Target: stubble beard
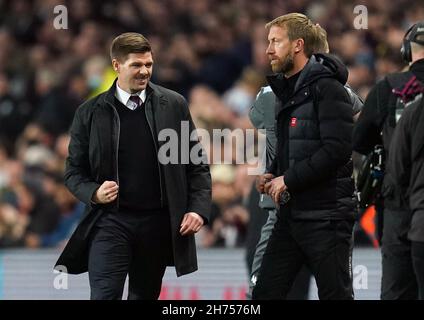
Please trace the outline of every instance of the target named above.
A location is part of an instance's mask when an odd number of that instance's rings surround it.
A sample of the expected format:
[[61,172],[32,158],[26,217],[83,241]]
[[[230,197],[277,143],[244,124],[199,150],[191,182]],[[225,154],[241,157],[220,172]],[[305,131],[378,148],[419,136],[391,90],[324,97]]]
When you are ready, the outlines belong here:
[[280,60],[279,63],[271,65],[273,73],[281,73],[286,74],[291,71],[294,67],[294,62],[293,55],[290,54],[289,53],[283,61]]

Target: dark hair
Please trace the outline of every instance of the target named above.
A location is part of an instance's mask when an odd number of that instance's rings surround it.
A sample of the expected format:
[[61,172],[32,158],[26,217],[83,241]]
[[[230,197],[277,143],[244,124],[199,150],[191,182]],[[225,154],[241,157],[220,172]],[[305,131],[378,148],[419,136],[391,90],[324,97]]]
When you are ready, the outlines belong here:
[[133,53],[139,53],[152,52],[152,49],[148,40],[142,35],[138,33],[128,32],[130,33],[124,33],[116,37],[112,42],[110,52],[111,59],[116,59],[122,62],[127,59],[128,54]]

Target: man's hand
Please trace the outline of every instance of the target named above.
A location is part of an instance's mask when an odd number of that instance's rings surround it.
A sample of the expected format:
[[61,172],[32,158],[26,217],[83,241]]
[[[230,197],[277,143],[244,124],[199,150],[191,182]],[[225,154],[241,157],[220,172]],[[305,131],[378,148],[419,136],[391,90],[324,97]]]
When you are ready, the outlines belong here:
[[109,203],[113,201],[117,198],[119,187],[116,182],[112,181],[105,181],[96,191],[94,194],[92,199],[94,203],[100,204],[104,204]]
[[202,217],[198,214],[194,212],[189,212],[184,215],[181,225],[180,234],[183,236],[192,234],[196,233],[200,230],[204,223],[204,221]]
[[277,204],[279,204],[280,200],[280,196],[282,192],[284,192],[287,188],[284,181],[284,176],[280,176],[273,179],[269,182],[265,184],[265,192],[272,197],[273,201]]
[[271,181],[274,177],[274,175],[270,173],[268,173],[261,175],[257,176],[256,181],[256,188],[258,192],[262,194],[265,193],[265,184],[269,181]]

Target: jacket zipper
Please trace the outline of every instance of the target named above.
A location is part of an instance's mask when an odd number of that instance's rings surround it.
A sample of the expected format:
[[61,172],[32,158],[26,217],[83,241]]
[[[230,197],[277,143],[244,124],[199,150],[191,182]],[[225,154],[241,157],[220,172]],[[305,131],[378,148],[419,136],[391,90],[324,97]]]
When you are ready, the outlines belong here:
[[[116,176],[118,187],[119,185],[119,171],[118,156],[119,152],[120,130],[120,120],[119,115],[114,106],[109,103],[108,103],[111,107],[113,110],[115,117],[115,119],[118,119],[117,123],[118,129],[117,141],[116,148]],[[161,205],[163,208],[163,201],[162,180],[162,174],[159,162],[159,159],[157,162],[159,174],[160,193],[160,199]],[[158,153],[158,148],[153,131],[152,126],[147,115],[147,108],[146,111],[146,118],[152,137],[155,148],[156,153]],[[117,204],[118,210],[119,208],[119,193],[118,191]],[[147,106],[147,102],[150,97],[150,95],[146,98],[145,105],[146,106]]]
[[[152,126],[149,120],[149,118],[147,114],[147,103],[151,95],[150,93],[149,95],[146,99],[145,104],[146,119],[149,126],[150,131],[152,136],[153,142],[155,147],[156,155],[158,155],[158,148],[156,140],[154,134]],[[164,206],[163,202],[163,198],[162,179],[162,175],[160,166],[159,161],[159,159],[157,159],[157,162],[159,174],[160,194],[160,200],[162,208]]]
[[[118,132],[117,136],[116,151],[115,157],[116,161],[116,177],[118,186],[119,188],[119,168],[118,159],[119,151],[120,133],[120,120],[119,115],[117,111],[114,106],[109,103],[108,103],[113,110],[115,117],[118,121],[117,122]],[[119,192],[118,190],[117,201],[117,207],[119,211]]]

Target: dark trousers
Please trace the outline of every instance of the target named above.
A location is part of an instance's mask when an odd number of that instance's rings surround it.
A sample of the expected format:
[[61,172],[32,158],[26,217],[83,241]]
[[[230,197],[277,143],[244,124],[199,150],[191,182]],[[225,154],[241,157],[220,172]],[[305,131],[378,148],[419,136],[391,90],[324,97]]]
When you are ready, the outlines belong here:
[[283,209],[279,214],[277,222],[269,240],[263,259],[256,285],[253,290],[252,299],[286,299],[296,277],[302,267],[305,263],[316,279],[320,299],[353,299],[351,258],[353,245],[353,238],[352,234],[354,222],[346,220],[337,221],[323,220],[316,221],[304,220],[293,220]]
[[422,242],[412,241],[412,247],[411,245],[412,255],[413,265],[416,277],[418,288],[419,294],[419,298],[420,300],[424,300],[424,242]]
[[[271,210],[267,210],[269,215],[267,221],[263,226],[261,230],[261,235],[259,240],[257,244],[252,265],[252,270],[250,275],[249,286],[249,291],[247,295],[248,300],[252,298],[252,292],[257,280],[265,251],[270,237],[275,224],[277,220],[277,212],[276,208]],[[310,283],[311,274],[305,265],[297,275],[293,285],[290,291],[287,296],[287,300],[307,300],[308,298]]]
[[384,211],[384,221],[382,241],[382,272],[381,295],[381,300],[415,300],[418,296],[418,288],[413,265],[411,253],[411,242],[407,236],[410,225],[411,215],[409,210],[391,210],[386,208]]
[[172,260],[172,244],[169,212],[161,210],[148,212],[130,212],[106,213],[96,222],[91,235],[88,268],[92,300],[101,300],[122,299],[123,292],[126,276],[129,275],[128,300],[157,299],[160,293],[162,280],[166,267]]

